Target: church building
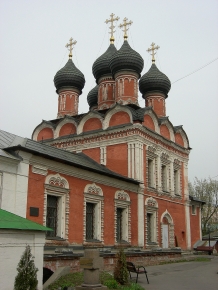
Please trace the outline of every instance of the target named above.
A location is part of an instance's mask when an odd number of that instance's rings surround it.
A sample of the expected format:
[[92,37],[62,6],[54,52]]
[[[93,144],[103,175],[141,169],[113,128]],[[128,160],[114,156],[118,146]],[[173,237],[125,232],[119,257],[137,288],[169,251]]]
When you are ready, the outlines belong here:
[[[43,121],[34,129],[32,136],[33,141],[37,141],[42,147],[51,148],[56,157],[56,165],[51,163],[48,172],[46,162],[39,158],[30,168],[27,203],[27,218],[54,229],[47,235],[47,244],[52,244],[55,240],[72,245],[83,245],[116,246],[122,244],[128,246],[136,246],[144,249],[161,248],[171,249],[177,247],[184,249],[191,249],[194,243],[201,238],[201,203],[188,195],[188,164],[190,149],[188,137],[182,126],[173,125],[166,114],[166,102],[171,86],[169,78],[157,68],[155,61],[155,52],[160,47],[152,43],[148,51],[152,56],[151,68],[141,76],[145,61],[138,52],[132,49],[128,42],[127,29],[133,23],[126,18],[120,26],[124,32],[124,42],[118,50],[114,44],[114,24],[119,18],[112,15],[105,23],[111,23],[110,45],[104,53],[93,62],[92,71],[96,81],[96,85],[87,96],[89,112],[78,114],[79,99],[85,84],[85,76],[75,65],[72,59],[73,46],[77,43],[71,38],[67,45],[69,52],[69,59],[64,67],[55,74],[54,79],[58,102],[57,118],[53,120]],[[38,216],[31,215],[31,207],[39,208]],[[81,167],[80,158],[87,161],[86,167]],[[142,96],[145,105],[139,105]],[[73,167],[76,159],[79,169]],[[74,163],[70,164],[72,154]],[[38,183],[31,181],[37,179]],[[62,155],[57,152],[70,155]]]

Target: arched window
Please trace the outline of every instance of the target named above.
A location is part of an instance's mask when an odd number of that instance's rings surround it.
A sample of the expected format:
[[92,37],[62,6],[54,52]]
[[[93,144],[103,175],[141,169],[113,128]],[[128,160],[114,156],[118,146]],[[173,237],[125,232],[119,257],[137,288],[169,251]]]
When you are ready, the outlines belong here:
[[115,194],[115,208],[114,212],[115,216],[115,243],[119,243],[126,242],[131,243],[131,213],[130,202],[130,198],[128,194],[122,190],[118,190]]
[[104,218],[104,201],[103,192],[101,188],[94,183],[93,184],[89,184],[85,186],[84,193],[84,223],[83,238],[84,242],[103,242],[104,238],[104,234],[103,229],[104,221],[103,216]]
[[45,182],[44,201],[44,208],[43,223],[44,225],[53,229],[53,232],[47,232],[47,238],[50,239],[61,238],[68,239],[69,212],[69,185],[67,180],[58,174],[54,175],[48,175]]

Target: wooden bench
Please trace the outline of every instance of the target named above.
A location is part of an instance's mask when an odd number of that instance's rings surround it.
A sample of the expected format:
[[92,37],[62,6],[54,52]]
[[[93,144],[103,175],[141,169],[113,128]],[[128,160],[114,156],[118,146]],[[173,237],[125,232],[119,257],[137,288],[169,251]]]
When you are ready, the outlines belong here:
[[[141,274],[145,274],[147,279],[147,283],[149,284],[149,281],[147,276],[147,272],[144,266],[139,266],[137,267],[133,264],[135,263],[129,262],[127,262],[127,270],[129,271],[130,279],[132,279],[131,274],[132,273],[136,273],[137,275],[136,280],[136,284],[138,280],[138,275]],[[144,269],[141,269],[142,268]]]

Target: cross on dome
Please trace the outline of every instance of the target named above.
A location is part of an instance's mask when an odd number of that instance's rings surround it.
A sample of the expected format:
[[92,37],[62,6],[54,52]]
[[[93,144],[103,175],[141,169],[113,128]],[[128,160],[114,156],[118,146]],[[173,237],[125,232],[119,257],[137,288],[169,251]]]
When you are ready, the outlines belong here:
[[119,17],[118,16],[114,18],[115,14],[112,13],[110,16],[111,17],[110,19],[106,19],[105,23],[107,24],[107,23],[111,22],[111,26],[108,28],[112,30],[109,32],[111,35],[110,39],[110,43],[114,43],[114,39],[115,40],[113,35],[115,31],[114,29],[115,27],[113,24],[114,21],[118,21],[119,19]]
[[127,40],[128,36],[127,37],[127,32],[129,28],[127,28],[127,26],[132,24],[133,23],[130,19],[129,23],[127,20],[129,19],[125,17],[123,20],[124,23],[119,25],[120,28],[124,27],[124,31],[123,29],[124,35],[124,40]]
[[155,43],[153,42],[152,41],[151,48],[149,48],[148,47],[147,52],[151,52],[152,58],[152,63],[156,62],[155,61],[154,55],[156,54],[155,50],[157,50],[161,47],[157,45],[155,47]]
[[69,43],[67,43],[65,47],[68,48],[69,52],[69,59],[72,59],[72,53],[73,47],[77,42],[75,39],[74,42],[72,36],[69,41]]

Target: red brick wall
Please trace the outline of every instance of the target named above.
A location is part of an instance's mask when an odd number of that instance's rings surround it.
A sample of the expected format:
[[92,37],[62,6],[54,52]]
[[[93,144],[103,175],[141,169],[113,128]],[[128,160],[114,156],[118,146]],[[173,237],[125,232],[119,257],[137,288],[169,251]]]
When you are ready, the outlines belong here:
[[169,130],[166,125],[161,125],[160,128],[160,134],[164,137],[168,139],[170,139],[170,134]]
[[129,113],[123,112],[117,112],[119,113],[115,113],[111,118],[110,121],[109,126],[114,126],[122,124],[130,123],[130,118],[128,114]]
[[39,133],[37,137],[37,141],[45,140],[46,139],[50,139],[54,137],[53,134],[53,132],[51,128],[46,128],[42,129]]
[[102,128],[102,124],[100,120],[97,118],[90,118],[92,119],[88,119],[85,123],[83,127],[83,132],[87,132],[88,131],[100,129]]
[[[70,208],[69,213],[69,232],[68,236],[70,244],[76,244],[83,245],[83,229],[84,193],[85,185],[94,183],[91,181],[85,180],[63,174],[60,176],[66,178],[69,183],[70,192],[69,195]],[[38,223],[43,224],[44,198],[44,194],[45,190],[44,186],[46,177],[38,174],[32,173],[32,167],[30,167],[29,178],[28,190],[27,209],[27,218],[33,221]],[[114,202],[115,192],[121,188],[117,188],[100,184],[95,185],[100,186],[103,192],[104,200],[104,244],[110,246],[114,245],[114,214],[115,204]],[[137,211],[137,194],[127,191],[130,197],[131,201],[131,235],[132,245],[137,245],[138,237],[138,224],[137,219],[138,217],[136,213]],[[30,216],[30,207],[39,207],[39,216],[37,217]],[[55,174],[58,172],[49,171],[48,174]]]
[[82,152],[97,162],[100,163],[100,148],[98,147],[96,148],[86,149],[85,148]]
[[144,120],[143,125],[149,128],[154,131],[155,131],[155,128],[154,123],[152,119],[149,115],[145,115],[144,118]]
[[127,144],[117,144],[115,145],[107,146],[107,168],[111,169],[112,170],[125,176],[128,176],[128,149]]
[[193,249],[193,246],[200,238],[199,215],[199,207],[196,207],[196,215],[193,215],[192,212],[192,208],[190,205],[190,217],[191,233],[191,246]]
[[180,145],[184,147],[184,142],[182,137],[180,133],[176,133],[175,136],[175,142]]
[[66,123],[68,124],[64,124],[61,128],[59,134],[59,136],[63,136],[67,135],[74,134],[76,133],[76,129],[75,125],[71,123]]

